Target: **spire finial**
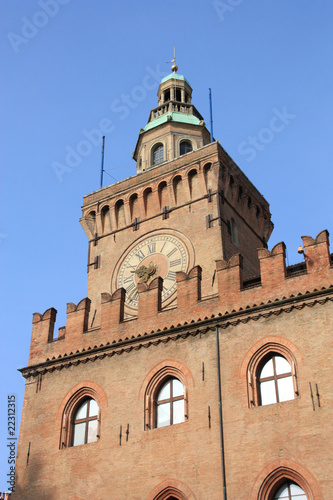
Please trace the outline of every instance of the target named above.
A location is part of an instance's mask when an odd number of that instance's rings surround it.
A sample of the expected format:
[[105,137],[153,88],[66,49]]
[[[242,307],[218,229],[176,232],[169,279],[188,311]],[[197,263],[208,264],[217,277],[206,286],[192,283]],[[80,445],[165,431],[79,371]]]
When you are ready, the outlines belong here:
[[174,57],[170,62],[174,63],[171,68],[172,72],[176,73],[178,70],[178,66],[176,64],[176,57],[175,44],[174,46]]

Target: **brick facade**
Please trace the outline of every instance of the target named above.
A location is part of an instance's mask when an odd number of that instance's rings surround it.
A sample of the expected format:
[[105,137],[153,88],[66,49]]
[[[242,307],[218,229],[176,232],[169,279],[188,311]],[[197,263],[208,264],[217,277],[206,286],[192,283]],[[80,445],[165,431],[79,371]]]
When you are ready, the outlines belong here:
[[[203,124],[174,124],[170,121],[141,134],[137,146],[138,175],[85,196],[81,223],[89,239],[88,296],[77,304],[67,303],[67,324],[54,336],[56,312],[53,308],[34,314],[29,363],[22,371],[26,384],[17,462],[17,490],[12,499],[76,499],[155,500],[159,499],[212,500],[223,498],[223,486],[228,500],[272,500],[279,486],[289,481],[301,487],[309,500],[332,500],[332,439],[329,424],[332,413],[332,360],[331,339],[333,299],[333,271],[327,231],[323,231],[315,238],[303,237],[304,261],[295,266],[286,267],[284,242],[268,251],[267,243],[273,227],[267,202],[217,142],[207,144],[207,131]],[[128,290],[117,287],[119,271],[131,249],[147,237],[164,235],[181,241],[187,253],[185,270],[175,269],[176,293],[164,300],[164,284],[170,274],[156,272],[147,282],[135,278],[139,304],[136,311],[126,299]],[[262,406],[258,376],[263,361],[274,355],[281,356],[289,363],[293,387],[293,399]],[[143,169],[138,156],[144,144],[158,140],[160,126],[169,139],[175,131],[185,137],[201,136],[191,152]],[[156,396],[162,384],[172,378],[178,379],[184,386],[184,422],[156,428]],[[78,446],[72,446],[73,421],[79,404],[89,397],[98,403],[97,440]],[[163,107],[168,85],[166,80],[159,89],[159,106],[150,117],[152,121],[167,112]],[[190,86],[177,82],[183,91],[181,99],[190,99]],[[186,101],[182,112],[190,113],[190,103]],[[219,378],[223,395],[219,405]],[[151,258],[168,259],[162,254]],[[221,428],[224,436],[221,454]],[[221,455],[225,465],[224,482]],[[219,351],[220,374],[217,359]]]

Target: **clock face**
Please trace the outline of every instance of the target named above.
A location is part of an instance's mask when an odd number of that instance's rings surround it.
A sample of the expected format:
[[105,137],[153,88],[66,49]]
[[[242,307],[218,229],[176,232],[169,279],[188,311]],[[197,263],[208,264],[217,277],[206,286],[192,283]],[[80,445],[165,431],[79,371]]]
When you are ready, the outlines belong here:
[[163,282],[162,301],[165,305],[174,299],[172,297],[176,290],[176,272],[179,271],[187,272],[189,259],[187,250],[182,241],[173,235],[167,234],[156,234],[142,240],[130,250],[120,266],[117,279],[117,288],[122,287],[126,289],[126,304],[129,309],[137,309],[138,305],[138,296],[137,285],[139,282],[148,284],[159,275],[163,278]]

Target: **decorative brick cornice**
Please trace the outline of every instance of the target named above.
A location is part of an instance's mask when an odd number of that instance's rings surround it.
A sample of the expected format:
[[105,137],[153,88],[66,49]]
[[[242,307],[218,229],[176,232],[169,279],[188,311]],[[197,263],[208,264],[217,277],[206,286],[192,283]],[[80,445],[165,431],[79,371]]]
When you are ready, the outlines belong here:
[[267,318],[285,313],[289,314],[293,311],[299,311],[307,307],[313,307],[317,305],[323,305],[329,302],[333,302],[333,284],[329,287],[300,294],[265,303],[249,305],[236,311],[214,314],[203,319],[199,318],[195,321],[174,325],[135,336],[127,337],[117,341],[109,342],[73,352],[63,354],[41,363],[19,369],[25,378],[33,377],[50,372],[57,371],[83,363],[92,362],[116,355],[119,355],[143,348],[148,348],[159,344],[204,334],[217,328],[225,330],[231,327],[247,323],[251,321],[258,321],[262,318]]

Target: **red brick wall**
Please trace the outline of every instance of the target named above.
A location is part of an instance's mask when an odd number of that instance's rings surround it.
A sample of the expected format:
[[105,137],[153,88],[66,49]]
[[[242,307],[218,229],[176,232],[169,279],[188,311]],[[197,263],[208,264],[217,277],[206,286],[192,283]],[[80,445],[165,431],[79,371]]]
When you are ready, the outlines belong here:
[[[50,326],[54,320],[53,311],[34,317],[30,366],[24,370],[27,379],[17,463],[17,492],[12,498],[22,500],[34,498],[56,499],[65,492],[65,498],[103,498],[151,500],[168,485],[180,490],[189,499],[220,499],[222,494],[215,327],[219,326],[223,417],[227,490],[229,499],[255,500],[266,477],[278,467],[290,468],[302,476],[309,486],[315,500],[332,499],[332,438],[329,426],[332,416],[332,353],[331,346],[332,302],[332,270],[328,248],[328,233],[324,231],[315,239],[304,237],[307,274],[285,277],[284,245],[278,245],[271,251],[260,249],[261,286],[243,290],[241,257],[235,256],[228,262],[220,260],[216,263],[218,296],[200,297],[201,271],[197,268],[187,277],[179,273],[179,307],[159,312],[156,299],[159,286],[141,291],[146,301],[145,313],[132,321],[119,322],[123,294],[104,296],[105,316],[100,328],[85,331],[85,318],[91,304],[86,300],[68,307],[69,319],[64,338],[55,342],[48,342]],[[247,370],[250,359],[261,346],[273,342],[286,346],[295,357],[299,394],[295,400],[265,406],[249,407]],[[145,402],[143,395],[150,376],[167,363],[179,366],[188,382],[188,419],[183,423],[159,429],[144,429]],[[78,447],[59,449],[63,407],[67,400],[85,380],[94,387],[101,400],[101,431],[99,441]],[[315,388],[317,383],[320,396],[320,408],[316,394],[312,403],[309,382]],[[29,463],[25,464],[30,441]],[[209,429],[208,406],[211,413],[211,425]],[[122,445],[118,443],[122,425]],[[125,432],[129,423],[128,442]]]

